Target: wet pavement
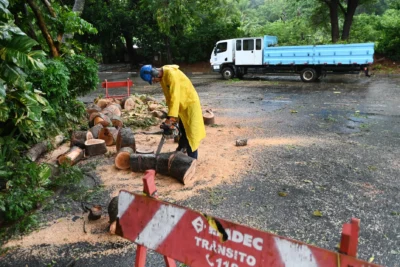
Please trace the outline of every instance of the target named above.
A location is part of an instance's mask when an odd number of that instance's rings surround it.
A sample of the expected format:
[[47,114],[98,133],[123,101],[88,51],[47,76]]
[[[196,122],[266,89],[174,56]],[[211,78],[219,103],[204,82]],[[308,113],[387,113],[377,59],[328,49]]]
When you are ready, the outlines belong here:
[[[177,203],[215,216],[335,251],[340,240],[341,226],[353,217],[361,219],[358,258],[367,260],[373,257],[373,262],[387,266],[400,266],[400,76],[381,75],[368,78],[363,76],[347,75],[327,77],[316,83],[309,84],[301,82],[299,77],[246,77],[241,81],[224,81],[217,75],[189,75],[199,94],[203,106],[220,110],[215,114],[218,124],[218,116],[236,118],[238,126],[254,129],[246,138],[250,141],[257,138],[281,138],[309,140],[309,145],[294,145],[243,147],[241,153],[251,155],[255,160],[241,175],[240,182],[229,185],[223,185],[203,191],[200,195]],[[31,255],[27,249],[15,250],[0,261],[0,266],[132,266],[135,252],[134,246],[128,242],[95,245],[83,243],[57,247],[54,253],[64,255],[55,262],[37,255]],[[153,94],[158,99],[164,98],[158,85],[150,86],[139,79],[135,73],[106,73],[102,72],[99,79],[119,80],[128,78],[132,79],[135,85],[132,92]],[[161,255],[150,253],[147,266],[164,266]],[[88,103],[105,91],[101,87],[81,100]],[[94,257],[80,257],[84,252],[95,251]],[[323,214],[320,218],[312,215],[317,209]],[[285,197],[280,197],[279,192],[287,192]],[[105,255],[100,252],[105,250],[112,252]],[[116,89],[115,94],[122,93]]]

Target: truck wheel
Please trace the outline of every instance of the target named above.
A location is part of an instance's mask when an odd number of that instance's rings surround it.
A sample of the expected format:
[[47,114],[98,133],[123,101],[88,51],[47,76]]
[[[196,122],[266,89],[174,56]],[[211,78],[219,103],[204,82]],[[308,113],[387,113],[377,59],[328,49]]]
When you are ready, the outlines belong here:
[[226,80],[232,79],[234,75],[233,69],[229,67],[227,67],[223,69],[221,73],[223,78]]
[[300,75],[302,81],[305,82],[311,82],[315,81],[318,77],[316,70],[312,68],[307,68],[303,70],[302,71]]

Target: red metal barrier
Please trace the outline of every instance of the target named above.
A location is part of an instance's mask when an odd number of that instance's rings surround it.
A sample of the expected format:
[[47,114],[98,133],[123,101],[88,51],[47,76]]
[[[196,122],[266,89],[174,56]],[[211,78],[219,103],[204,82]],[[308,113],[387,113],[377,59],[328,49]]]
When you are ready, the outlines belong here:
[[[133,85],[133,82],[128,77],[126,81],[118,81],[108,82],[107,79],[101,84],[102,88],[105,88],[105,94],[106,92],[105,98],[121,98],[126,97],[130,95],[130,87],[134,86]],[[125,95],[109,95],[108,89],[115,88],[120,88],[122,87],[126,87],[127,89],[127,94]]]
[[135,266],[140,267],[145,266],[145,260],[146,248],[152,249],[164,255],[167,266],[176,266],[172,258],[192,267],[239,267],[243,266],[254,267],[290,267],[345,267],[376,267],[377,265],[363,261],[353,257],[355,237],[354,233],[359,231],[354,226],[359,225],[359,221],[350,224],[350,231],[345,223],[341,250],[349,255],[342,254],[313,246],[291,239],[254,229],[207,215],[184,207],[161,201],[150,196],[155,196],[156,190],[154,183],[155,171],[147,171],[144,178],[144,190],[148,196],[131,193],[123,190],[119,194],[117,227],[115,233],[138,244],[137,259]]

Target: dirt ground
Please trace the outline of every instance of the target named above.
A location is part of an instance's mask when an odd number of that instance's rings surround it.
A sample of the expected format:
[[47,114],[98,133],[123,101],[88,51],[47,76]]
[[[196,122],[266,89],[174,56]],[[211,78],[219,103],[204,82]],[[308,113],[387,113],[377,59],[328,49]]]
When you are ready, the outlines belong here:
[[[399,266],[400,258],[398,231],[400,210],[399,187],[400,167],[398,145],[400,140],[399,95],[399,76],[385,76],[375,75],[369,79],[359,76],[344,76],[327,78],[316,84],[302,84],[298,78],[266,77],[248,77],[241,81],[224,81],[214,75],[194,75],[190,76],[197,89],[204,109],[211,108],[217,117],[215,125],[206,127],[207,136],[201,144],[195,177],[192,182],[184,186],[171,178],[156,174],[156,185],[161,198],[208,214],[319,246],[334,251],[340,239],[341,225],[354,216],[361,219],[360,247],[358,257],[388,266]],[[104,209],[103,217],[97,221],[88,221],[80,202],[70,198],[72,191],[66,191],[55,200],[53,206],[42,210],[43,222],[40,228],[28,235],[9,241],[4,247],[11,249],[0,260],[1,266],[131,266],[135,252],[135,246],[121,238],[108,233],[108,215],[106,211],[109,200],[122,189],[138,193],[142,191],[142,173],[118,170],[114,166],[115,147],[111,146],[105,156],[98,156],[82,161],[79,165],[91,168],[91,175],[97,186],[91,186],[91,191],[98,191],[89,202],[102,205]],[[149,147],[155,150],[161,137],[157,135],[135,134],[137,146]],[[139,93],[149,93],[159,100],[163,99],[157,86],[149,86],[135,78],[135,91]],[[58,155],[68,149],[69,144],[65,143],[61,147],[45,156],[42,160],[54,163]],[[159,257],[151,253],[147,266],[161,266]],[[164,146],[162,152],[173,151],[177,145],[170,140]],[[235,140],[239,138],[248,138],[248,146],[236,147]],[[207,66],[202,65],[191,70],[199,71]],[[322,216],[313,216],[316,210],[320,211]],[[103,92],[99,90],[90,97]]]

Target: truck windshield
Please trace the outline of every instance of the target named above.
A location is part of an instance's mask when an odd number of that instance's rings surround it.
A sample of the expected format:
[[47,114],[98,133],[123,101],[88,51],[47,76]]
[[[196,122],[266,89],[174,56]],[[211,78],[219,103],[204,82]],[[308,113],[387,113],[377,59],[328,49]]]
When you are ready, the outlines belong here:
[[222,43],[218,43],[216,47],[216,53],[219,53],[227,51],[227,42],[220,42]]

